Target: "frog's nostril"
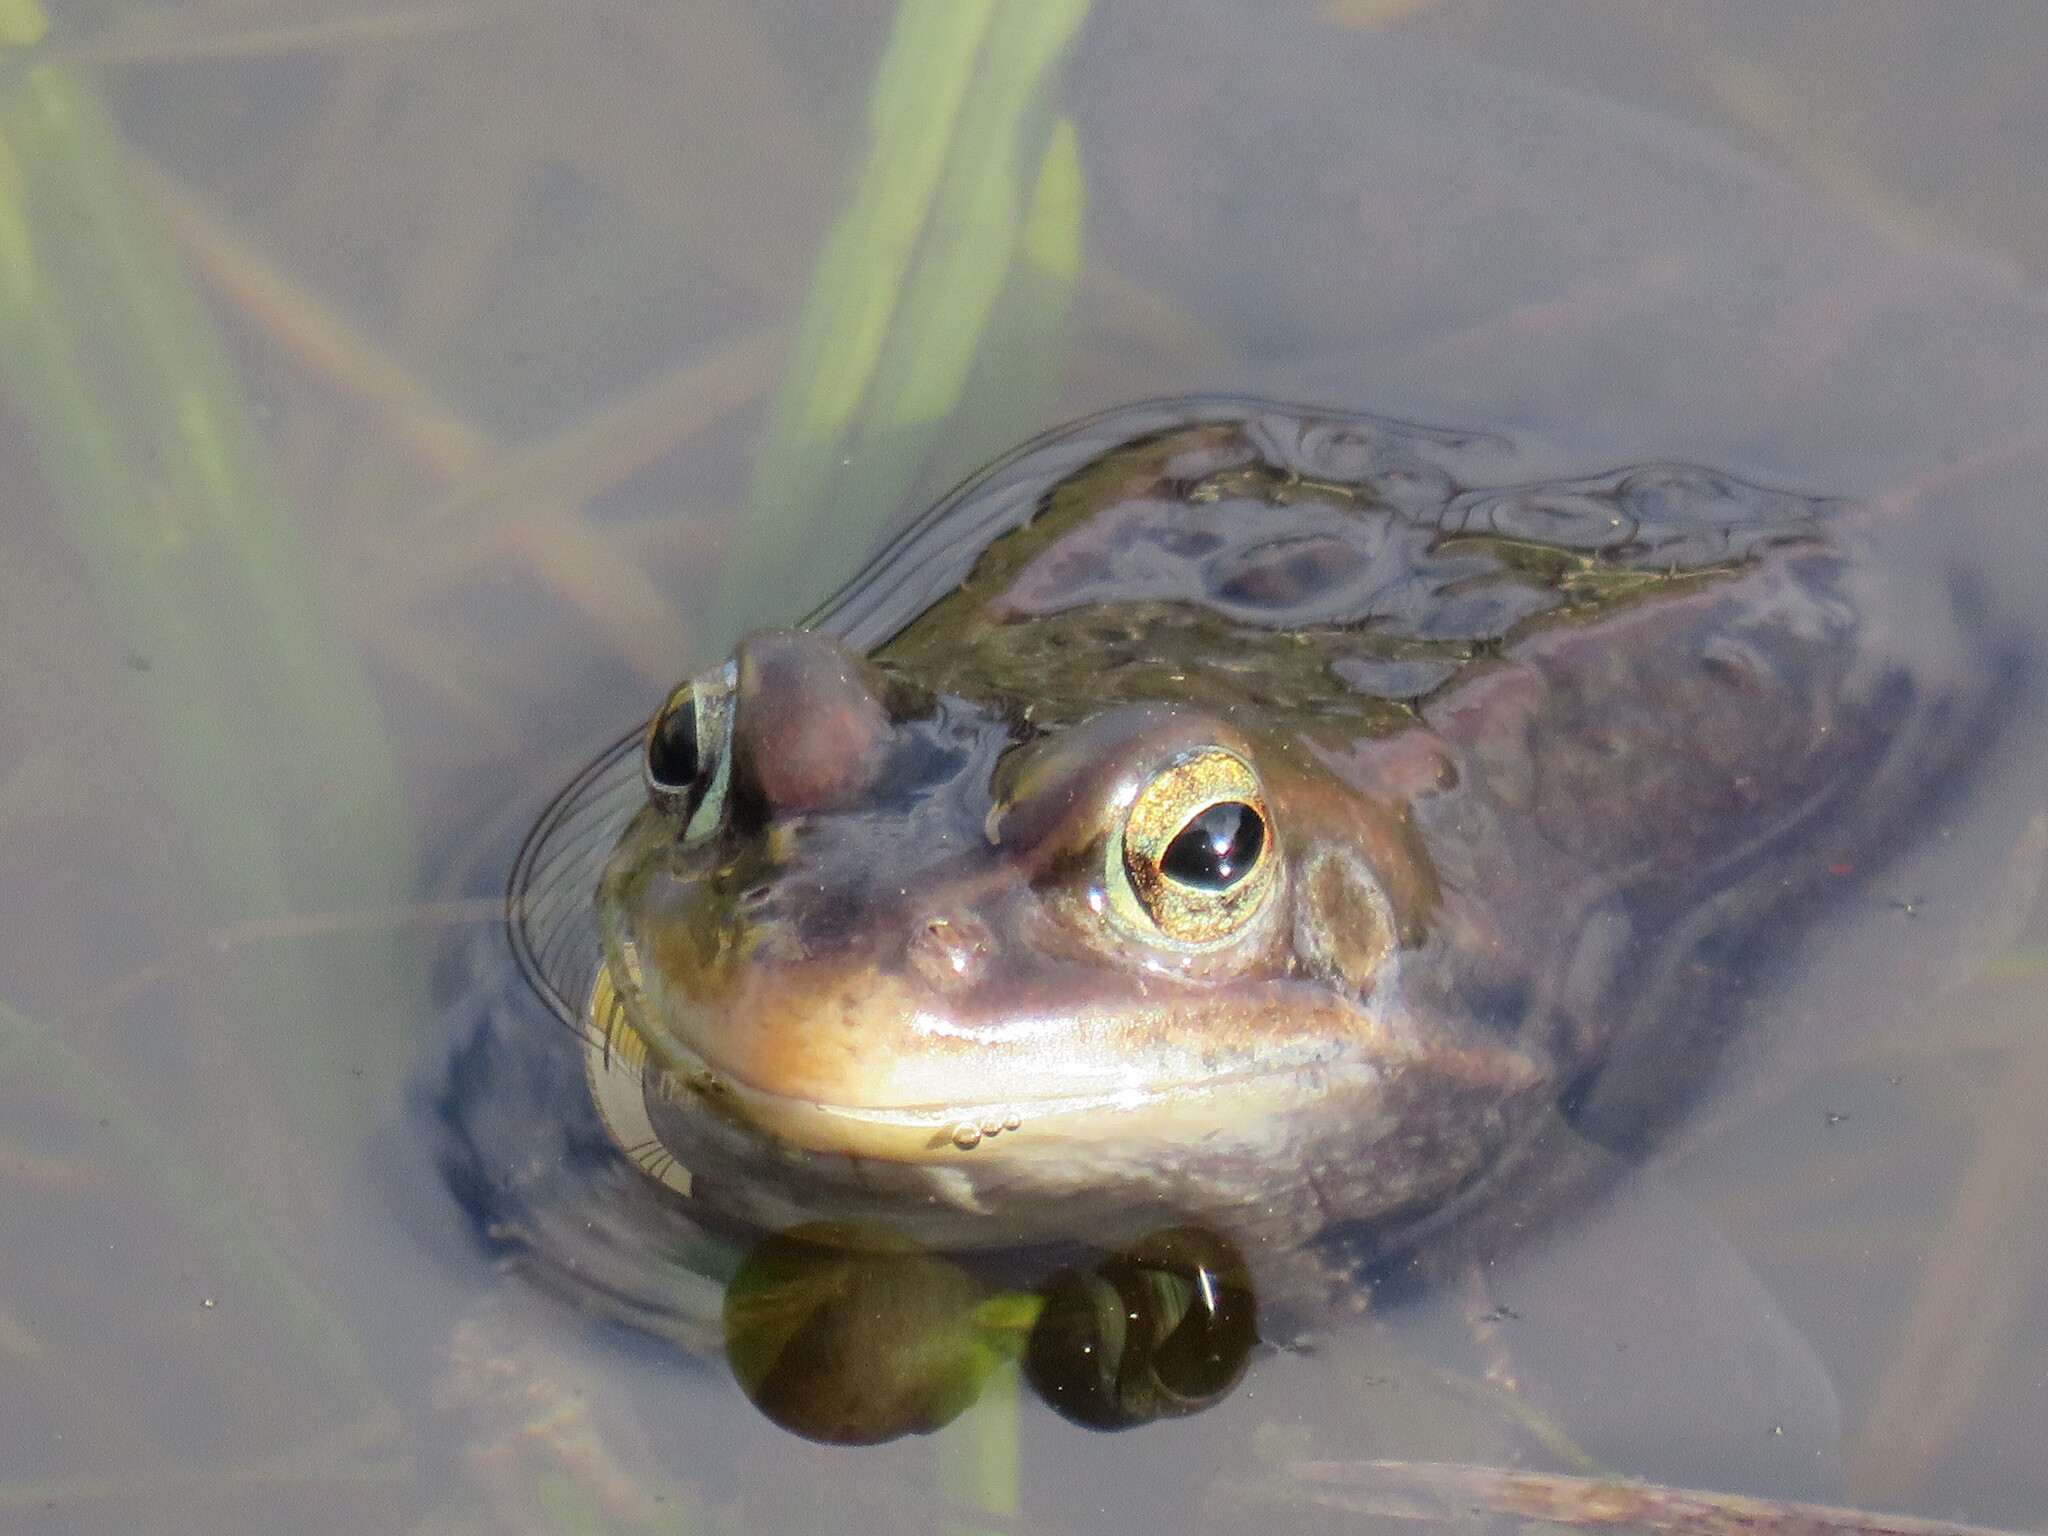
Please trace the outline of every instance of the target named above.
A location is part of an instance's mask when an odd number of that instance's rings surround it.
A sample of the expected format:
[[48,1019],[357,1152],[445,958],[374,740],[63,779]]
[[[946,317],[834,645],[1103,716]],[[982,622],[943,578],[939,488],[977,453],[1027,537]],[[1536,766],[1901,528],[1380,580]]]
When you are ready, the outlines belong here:
[[980,978],[994,945],[990,933],[977,918],[963,916],[930,918],[915,931],[908,945],[909,960],[921,977],[936,989],[951,990],[973,986]]
[[743,638],[737,653],[739,674],[734,731],[734,788],[756,799],[767,813],[792,814],[830,809],[852,803],[871,785],[887,754],[893,728],[883,701],[884,683],[866,660],[832,639],[794,631],[765,631]]

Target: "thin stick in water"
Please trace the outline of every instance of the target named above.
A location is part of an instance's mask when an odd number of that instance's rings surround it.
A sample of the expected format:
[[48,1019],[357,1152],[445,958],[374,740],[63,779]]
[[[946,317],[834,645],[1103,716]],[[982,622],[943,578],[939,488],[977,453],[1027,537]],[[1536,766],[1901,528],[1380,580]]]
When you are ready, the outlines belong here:
[[2007,1536],[1988,1527],[1842,1507],[1786,1501],[1625,1480],[1506,1469],[1473,1464],[1388,1461],[1300,1461],[1288,1466],[1299,1496],[1319,1504],[1363,1514],[1430,1520],[1496,1515],[1591,1527],[1624,1526],[1682,1536]]

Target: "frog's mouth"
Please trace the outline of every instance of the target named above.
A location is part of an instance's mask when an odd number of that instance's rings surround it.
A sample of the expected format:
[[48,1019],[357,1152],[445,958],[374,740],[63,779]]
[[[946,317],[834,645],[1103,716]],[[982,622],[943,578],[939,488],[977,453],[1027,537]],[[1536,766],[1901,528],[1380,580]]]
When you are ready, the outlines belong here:
[[765,1088],[675,1042],[665,1042],[664,1062],[652,1065],[647,1041],[631,1023],[606,969],[600,969],[591,998],[584,1062],[592,1098],[614,1141],[648,1174],[688,1194],[691,1176],[659,1133],[648,1100],[688,1109],[706,1103],[789,1146],[807,1151],[911,1165],[1026,1160],[1037,1154],[1069,1158],[1088,1149],[1112,1157],[1117,1146],[1191,1145],[1238,1127],[1286,1124],[1288,1112],[1340,1085],[1364,1087],[1382,1077],[1381,1065],[1337,1056],[1325,1041],[1270,1042],[1260,1063],[1179,1080],[1156,1080],[1074,1092],[1028,1095],[982,1103],[856,1104]]

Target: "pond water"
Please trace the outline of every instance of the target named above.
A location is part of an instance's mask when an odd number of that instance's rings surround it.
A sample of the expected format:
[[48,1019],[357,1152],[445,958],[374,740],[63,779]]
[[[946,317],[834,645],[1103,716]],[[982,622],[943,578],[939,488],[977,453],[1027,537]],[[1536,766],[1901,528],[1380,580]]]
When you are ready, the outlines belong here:
[[762,1419],[724,1370],[500,1270],[435,1172],[419,1102],[477,974],[517,987],[493,926],[519,835],[583,762],[752,623],[788,622],[828,592],[829,571],[735,588],[755,458],[818,251],[848,194],[893,6],[847,3],[70,0],[3,89],[8,489],[0,549],[0,1249],[0,1505],[7,1528],[39,1532],[1093,1532],[1420,1529],[1290,1498],[1294,1460],[1386,1458],[1587,1470],[2040,1529],[2048,1522],[2048,909],[2039,586],[2048,573],[2048,306],[2048,14],[2025,0],[1339,0],[1247,6],[1096,0],[1058,82],[1087,192],[1057,372],[1019,340],[1014,371],[979,360],[969,399],[879,511],[906,512],[1000,449],[1064,418],[1146,396],[1232,388],[1516,435],[1546,472],[1676,458],[1873,506],[1888,560],[1938,570],[2016,657],[1997,739],[1909,847],[1846,892],[1750,1015],[1717,1089],[1624,1188],[1490,1276],[1256,1355],[1241,1388],[1210,1412],[1107,1436],[1073,1426],[1004,1382],[946,1430],[863,1450],[806,1443]]

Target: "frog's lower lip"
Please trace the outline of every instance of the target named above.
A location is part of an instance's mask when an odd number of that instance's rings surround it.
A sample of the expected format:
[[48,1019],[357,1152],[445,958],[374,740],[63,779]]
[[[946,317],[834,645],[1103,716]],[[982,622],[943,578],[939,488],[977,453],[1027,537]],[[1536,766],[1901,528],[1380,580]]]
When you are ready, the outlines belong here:
[[[849,1106],[775,1093],[708,1069],[697,1090],[720,1098],[749,1123],[787,1143],[813,1151],[910,1163],[963,1161],[1032,1148],[1161,1139],[1189,1141],[1232,1121],[1247,1121],[1328,1091],[1330,1070],[1322,1065],[1262,1070],[1173,1085],[975,1105]],[[1219,1100],[1229,1101],[1228,1113],[1219,1115]]]
[[[646,1050],[631,1033],[611,1040],[589,1039],[587,1065],[591,1090],[616,1135],[622,1123],[640,1127],[647,1113],[638,1104],[650,1085],[662,1097],[715,1102],[760,1130],[805,1150],[907,1163],[949,1162],[1019,1150],[1127,1140],[1192,1139],[1213,1133],[1219,1125],[1276,1111],[1327,1091],[1333,1078],[1348,1072],[1321,1062],[1211,1077],[1181,1084],[985,1103],[884,1107],[838,1104],[764,1090],[698,1059],[671,1063],[652,1086],[645,1082]],[[1229,1100],[1228,1112],[1219,1115],[1219,1100]],[[1376,1076],[1373,1068],[1349,1067]]]
[[[591,1034],[590,1083],[609,1119],[629,1119],[637,1130],[646,1113],[623,1101],[649,1095],[686,1110],[708,1105],[794,1148],[837,1155],[921,1164],[1074,1153],[1088,1148],[1101,1155],[1141,1145],[1195,1145],[1239,1126],[1285,1124],[1304,1103],[1326,1098],[1340,1082],[1363,1085],[1379,1081],[1389,1061],[1369,1059],[1312,1034],[1289,1041],[1267,1037],[1258,1062],[1186,1076],[1162,1074],[1149,1081],[1099,1079],[1080,1091],[1045,1092],[1047,1072],[1016,1097],[976,1101],[862,1102],[762,1085],[731,1063],[717,1060],[675,1029],[660,1031],[661,1045],[650,1054],[646,1034],[627,1023],[622,1011],[617,1029]],[[605,972],[592,999],[591,1018],[603,1018],[618,1005]],[[621,1054],[614,1041],[638,1047]]]

